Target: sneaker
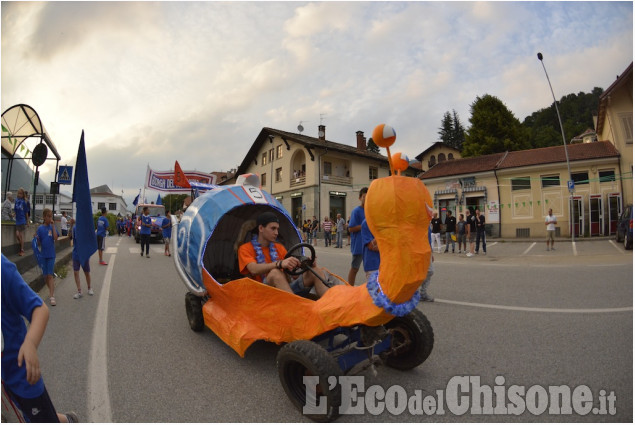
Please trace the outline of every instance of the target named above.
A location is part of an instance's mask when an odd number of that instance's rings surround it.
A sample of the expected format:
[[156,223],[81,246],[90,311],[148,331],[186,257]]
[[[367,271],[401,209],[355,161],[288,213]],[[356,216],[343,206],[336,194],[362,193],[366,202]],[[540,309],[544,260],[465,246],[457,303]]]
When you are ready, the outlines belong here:
[[149,254],[146,254],[146,258],[150,258]]
[[420,301],[427,302],[434,302],[434,298],[426,295],[427,296],[422,297],[420,300]]
[[444,253],[448,253],[448,252],[447,248],[444,252]]
[[65,415],[68,422],[69,423],[78,423],[80,422],[77,415],[74,411],[71,411],[64,414]]
[[474,254],[468,252],[466,255],[468,257],[472,257]]
[[56,301],[54,297],[50,297],[50,305],[52,306],[56,306]]
[[88,289],[88,294],[92,296],[93,294],[94,296],[94,291],[92,289]]
[[461,254],[463,252],[460,250],[458,250],[458,254]]
[[77,292],[73,297],[74,299],[78,299],[82,297],[83,296],[81,292]]
[[453,249],[452,253],[454,254],[455,252]]
[[143,258],[143,250],[140,254]]
[[555,248],[553,247],[550,249],[553,251],[555,251]]
[[99,264],[102,265],[108,265],[106,262],[102,261],[100,261]]

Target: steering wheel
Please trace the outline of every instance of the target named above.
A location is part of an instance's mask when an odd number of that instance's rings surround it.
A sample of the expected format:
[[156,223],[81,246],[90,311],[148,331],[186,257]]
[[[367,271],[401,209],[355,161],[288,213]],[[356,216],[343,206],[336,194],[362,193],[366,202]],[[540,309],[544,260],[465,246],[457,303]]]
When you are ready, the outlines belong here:
[[[321,281],[329,288],[332,287],[333,284],[327,281],[315,271],[312,267],[315,261],[315,251],[314,247],[310,244],[305,243],[301,243],[290,248],[284,258],[288,258],[292,256],[296,258],[300,261],[300,266],[299,266],[292,270],[285,269],[284,271],[292,276],[296,276],[301,274],[307,271],[309,271],[314,275]],[[303,255],[292,255],[292,252],[304,247],[310,248],[311,256],[307,257]]]
[[[313,271],[311,267],[315,260],[315,251],[314,247],[310,244],[306,243],[299,243],[290,248],[284,258],[295,257],[300,261],[300,266],[299,266],[292,270],[285,269],[284,271],[292,276],[296,276],[301,274],[309,270]],[[305,247],[310,249],[311,254],[310,258],[303,255],[293,255],[293,252]]]

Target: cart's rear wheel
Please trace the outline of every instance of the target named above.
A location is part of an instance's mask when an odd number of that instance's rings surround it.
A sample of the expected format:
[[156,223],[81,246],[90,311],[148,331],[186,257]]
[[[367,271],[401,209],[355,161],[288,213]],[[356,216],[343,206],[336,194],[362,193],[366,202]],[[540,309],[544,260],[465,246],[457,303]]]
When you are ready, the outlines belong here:
[[386,359],[386,364],[391,367],[401,370],[409,370],[421,364],[427,359],[431,352],[434,344],[434,332],[428,319],[421,311],[414,309],[404,317],[396,317],[387,324],[385,326],[392,335],[392,341],[391,345],[395,352],[390,354]]
[[202,331],[204,327],[204,322],[202,308],[202,299],[199,297],[189,292],[185,295],[185,304],[188,321],[192,330],[198,332]]
[[[306,340],[298,340],[287,344],[280,350],[277,356],[277,364],[280,380],[287,395],[297,409],[311,420],[322,422],[331,421],[339,417],[339,407],[341,403],[341,390],[338,377],[343,374],[336,360],[323,348],[315,342]],[[318,376],[318,384],[316,388],[311,388],[308,392],[304,382],[304,376]],[[305,407],[313,407],[305,410]]]

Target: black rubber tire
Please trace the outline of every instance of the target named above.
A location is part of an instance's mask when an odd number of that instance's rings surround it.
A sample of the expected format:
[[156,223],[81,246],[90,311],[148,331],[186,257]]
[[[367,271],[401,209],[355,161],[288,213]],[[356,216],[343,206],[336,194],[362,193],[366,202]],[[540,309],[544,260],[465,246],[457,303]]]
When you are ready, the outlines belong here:
[[[339,409],[341,402],[341,389],[338,376],[342,375],[342,371],[334,357],[318,344],[312,341],[304,340],[298,340],[287,344],[279,350],[276,361],[280,380],[286,394],[297,409],[303,414],[303,408],[306,404],[306,390],[303,380],[303,376],[319,376],[319,384],[317,397],[326,396],[326,414],[306,414],[305,416],[317,422],[325,422],[332,421],[340,416]],[[329,386],[329,377],[335,377],[330,379],[332,385]]]
[[632,238],[630,238],[628,233],[625,233],[624,238],[624,248],[627,250],[631,250],[632,248]]
[[189,292],[185,295],[185,302],[186,312],[189,324],[191,329],[196,332],[201,332],[204,328],[204,321],[202,309],[202,299],[199,297]]
[[622,239],[620,239],[620,234],[618,229],[616,232],[616,242],[620,243],[621,241],[622,243]]
[[400,370],[409,370],[420,365],[428,358],[432,351],[434,344],[434,333],[431,324],[425,315],[417,309],[413,309],[408,315],[401,317],[396,317],[384,326],[393,330],[393,343],[400,343],[408,339],[411,341],[410,345],[402,352],[392,354],[386,358],[385,363],[391,367]]

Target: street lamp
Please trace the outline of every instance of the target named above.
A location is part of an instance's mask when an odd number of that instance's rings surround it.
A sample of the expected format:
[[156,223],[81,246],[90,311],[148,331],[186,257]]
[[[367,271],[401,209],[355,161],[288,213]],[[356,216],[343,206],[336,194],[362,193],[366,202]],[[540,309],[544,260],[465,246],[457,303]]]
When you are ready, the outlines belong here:
[[556,99],[550,80],[543,62],[543,55],[539,52],[537,56],[541,63],[543,67],[552,95],[558,118],[562,136],[566,160],[569,174],[568,187],[570,194],[570,209],[571,231],[572,243],[574,240],[573,209],[572,200],[573,202],[574,185],[572,177],[565,135]]

